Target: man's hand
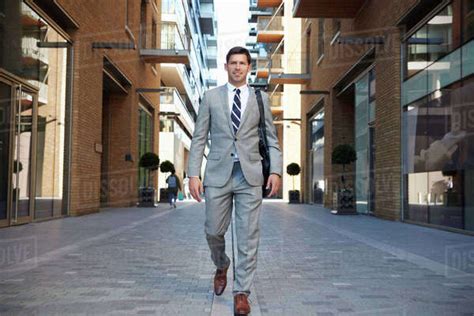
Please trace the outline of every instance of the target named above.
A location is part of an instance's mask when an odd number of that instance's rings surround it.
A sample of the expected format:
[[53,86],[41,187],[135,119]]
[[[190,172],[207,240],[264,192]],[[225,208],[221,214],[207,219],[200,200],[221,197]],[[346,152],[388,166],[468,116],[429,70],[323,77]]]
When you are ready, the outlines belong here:
[[200,202],[202,201],[201,196],[201,195],[203,192],[203,186],[199,178],[197,177],[191,177],[189,181],[189,188],[191,196],[197,201]]
[[275,174],[271,174],[268,179],[266,187],[267,191],[269,189],[271,189],[270,194],[269,192],[268,197],[271,197],[277,194],[280,188],[281,184],[281,179],[279,175]]

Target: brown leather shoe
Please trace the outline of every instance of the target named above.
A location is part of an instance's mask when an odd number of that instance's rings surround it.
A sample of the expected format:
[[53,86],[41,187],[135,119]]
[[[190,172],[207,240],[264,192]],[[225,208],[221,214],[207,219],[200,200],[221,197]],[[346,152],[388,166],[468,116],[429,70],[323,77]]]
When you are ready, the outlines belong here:
[[214,281],[214,291],[217,296],[220,296],[224,291],[226,287],[227,283],[227,278],[226,276],[228,268],[224,268],[226,269],[217,269],[215,274]]
[[234,296],[234,315],[237,316],[241,316],[248,315],[250,312],[250,307],[247,299],[247,295],[243,294],[238,294]]

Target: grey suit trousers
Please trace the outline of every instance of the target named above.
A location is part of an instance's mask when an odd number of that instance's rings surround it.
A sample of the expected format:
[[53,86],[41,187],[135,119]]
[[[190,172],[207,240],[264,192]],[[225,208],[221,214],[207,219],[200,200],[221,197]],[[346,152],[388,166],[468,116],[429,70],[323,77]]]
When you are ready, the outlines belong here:
[[205,186],[206,212],[205,232],[209,247],[211,251],[211,258],[218,269],[227,268],[230,264],[230,259],[225,253],[225,240],[224,236],[230,223],[233,203],[235,207],[235,225],[237,240],[237,257],[235,273],[236,278],[233,290],[234,294],[239,293],[243,293],[250,294],[250,287],[255,274],[257,263],[257,253],[259,241],[259,219],[262,201],[262,190],[261,186],[253,186],[249,185],[244,176],[241,169],[240,163],[235,162],[232,171],[232,175],[227,183],[222,187]]

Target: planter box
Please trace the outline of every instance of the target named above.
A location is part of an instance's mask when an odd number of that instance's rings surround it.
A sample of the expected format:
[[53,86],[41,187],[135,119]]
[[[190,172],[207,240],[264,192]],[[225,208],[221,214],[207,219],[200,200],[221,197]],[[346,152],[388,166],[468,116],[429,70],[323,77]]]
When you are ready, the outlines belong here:
[[142,207],[154,207],[155,205],[155,194],[156,190],[155,189],[151,187],[146,187],[148,188],[140,188],[139,191],[139,206]]
[[355,215],[357,214],[354,203],[354,194],[352,190],[344,189],[337,191],[337,196],[336,203],[337,201],[336,210],[332,211],[331,213],[338,215]]
[[300,202],[300,191],[298,190],[290,190],[289,193],[289,203],[292,204],[299,204]]

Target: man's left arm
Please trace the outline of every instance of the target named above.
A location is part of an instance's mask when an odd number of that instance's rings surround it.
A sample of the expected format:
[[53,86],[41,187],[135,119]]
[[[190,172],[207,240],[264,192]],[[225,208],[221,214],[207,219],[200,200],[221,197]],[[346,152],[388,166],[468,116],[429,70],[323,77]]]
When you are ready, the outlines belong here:
[[271,112],[270,105],[270,101],[267,93],[262,93],[262,97],[264,105],[267,142],[270,158],[270,173],[279,175],[281,178],[283,170],[283,166],[282,155],[275,127],[273,121],[273,116]]

